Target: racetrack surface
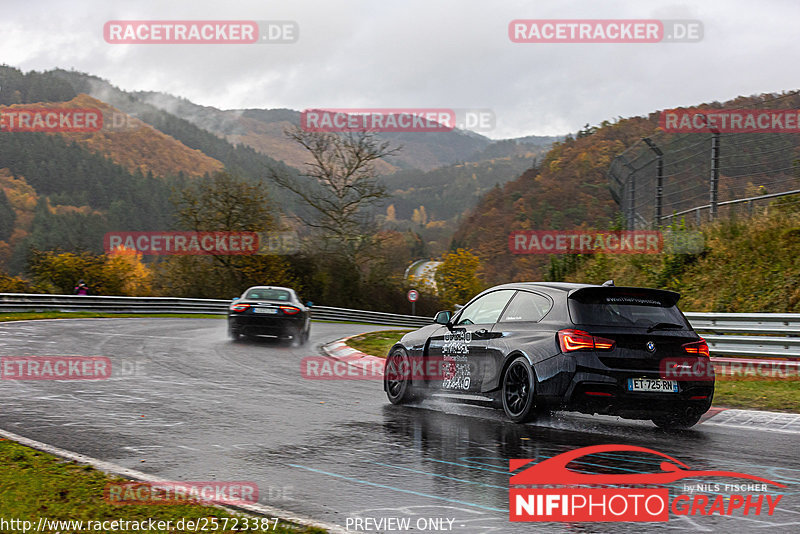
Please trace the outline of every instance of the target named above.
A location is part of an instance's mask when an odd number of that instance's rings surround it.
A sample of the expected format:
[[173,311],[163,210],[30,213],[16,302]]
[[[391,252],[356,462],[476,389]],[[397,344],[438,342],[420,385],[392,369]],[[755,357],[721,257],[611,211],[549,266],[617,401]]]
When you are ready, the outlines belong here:
[[[300,359],[319,354],[319,345],[348,335],[386,328],[372,325],[312,323],[311,341],[303,348],[268,340],[233,343],[226,338],[225,321],[210,319],[83,319],[0,323],[0,356],[41,355],[85,355],[110,357],[114,371],[111,379],[94,381],[0,380],[0,428],[29,438],[168,479],[191,481],[256,481],[262,503],[342,526],[354,518],[412,517],[412,527],[419,518],[453,518],[452,532],[519,532],[544,531],[639,532],[644,525],[618,523],[577,525],[509,523],[508,518],[508,459],[516,458],[541,459],[582,446],[601,444],[629,444],[648,447],[678,458],[691,468],[742,471],[788,484],[775,516],[691,517],[673,516],[668,523],[647,523],[646,530],[745,531],[768,529],[783,532],[800,530],[800,459],[796,451],[800,435],[708,424],[678,434],[659,430],[652,423],[559,413],[528,425],[509,424],[499,410],[434,401],[406,407],[390,406],[378,380],[307,380],[300,377]],[[689,479],[670,486],[679,493],[685,484],[724,482],[720,480]]]

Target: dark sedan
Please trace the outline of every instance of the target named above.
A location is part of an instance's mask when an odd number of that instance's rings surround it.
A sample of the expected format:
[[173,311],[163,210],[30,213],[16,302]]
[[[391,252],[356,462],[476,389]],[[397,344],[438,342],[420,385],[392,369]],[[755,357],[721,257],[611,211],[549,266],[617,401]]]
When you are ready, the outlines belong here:
[[297,343],[302,344],[307,341],[310,333],[310,313],[308,307],[302,303],[293,289],[284,287],[270,286],[255,286],[246,290],[239,299],[234,299],[229,308],[228,315],[228,328],[229,336],[234,340],[238,340],[242,336],[258,336],[262,335],[290,339]]
[[711,405],[714,389],[714,377],[706,342],[696,334],[676,305],[680,295],[670,291],[642,288],[559,283],[526,283],[503,284],[480,293],[454,315],[448,311],[437,313],[435,323],[405,335],[388,353],[383,386],[392,404],[401,404],[436,394],[468,402],[491,402],[515,422],[529,421],[542,411],[558,409],[651,420],[660,427],[685,428],[696,424]]

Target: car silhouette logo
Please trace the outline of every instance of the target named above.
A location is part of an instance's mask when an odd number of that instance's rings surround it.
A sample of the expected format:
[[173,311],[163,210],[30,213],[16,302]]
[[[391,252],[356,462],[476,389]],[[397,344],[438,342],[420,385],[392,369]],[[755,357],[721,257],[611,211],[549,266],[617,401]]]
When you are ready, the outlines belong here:
[[648,341],[646,345],[647,350],[650,352],[654,352],[655,350],[655,343],[652,341]]
[[[564,485],[607,484],[612,485],[627,484],[668,484],[684,478],[711,476],[742,478],[766,483],[780,487],[787,486],[761,477],[738,472],[710,470],[692,470],[684,463],[663,453],[643,447],[628,445],[597,445],[572,450],[541,461],[511,476],[510,485]],[[653,454],[668,461],[661,461],[659,466],[660,472],[627,474],[615,474],[603,473],[595,474],[579,472],[568,468],[569,464],[587,455],[611,452],[636,452]],[[512,459],[509,466],[511,472],[537,461],[532,459]]]

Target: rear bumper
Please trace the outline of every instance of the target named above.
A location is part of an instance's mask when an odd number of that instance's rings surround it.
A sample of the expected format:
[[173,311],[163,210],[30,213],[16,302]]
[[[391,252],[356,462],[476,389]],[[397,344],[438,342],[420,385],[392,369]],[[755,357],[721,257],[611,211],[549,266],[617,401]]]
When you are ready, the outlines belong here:
[[628,390],[628,379],[645,378],[662,379],[661,373],[653,370],[613,369],[606,366],[597,359],[586,356],[579,360],[573,372],[559,373],[560,395],[549,396],[545,401],[548,405],[557,405],[563,409],[591,414],[615,415],[626,418],[637,419],[650,419],[659,415],[691,412],[699,414],[705,413],[711,407],[714,391],[715,379],[697,381],[677,380],[678,392],[645,392]]
[[306,321],[304,317],[272,317],[250,316],[238,316],[232,315],[228,317],[228,326],[231,331],[244,335],[265,335],[281,337],[296,335],[304,329]]
[[[588,373],[577,373],[564,399],[567,409],[591,414],[598,413],[636,419],[648,419],[663,414],[693,412],[699,414],[705,413],[710,407],[713,399],[714,389],[714,381],[690,382],[678,382],[679,391],[674,393],[627,391],[627,378],[643,378],[644,374],[624,375],[616,378]],[[647,378],[660,378],[657,374]]]

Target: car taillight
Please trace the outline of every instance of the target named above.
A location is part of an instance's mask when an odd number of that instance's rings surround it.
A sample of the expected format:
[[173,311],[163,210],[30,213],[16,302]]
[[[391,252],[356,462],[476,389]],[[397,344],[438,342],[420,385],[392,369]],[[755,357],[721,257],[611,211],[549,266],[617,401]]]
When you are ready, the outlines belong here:
[[558,332],[559,345],[563,353],[582,350],[609,350],[614,347],[615,341],[610,339],[595,336],[585,331],[570,329],[566,329]]
[[710,357],[710,353],[709,348],[705,340],[701,339],[701,340],[696,342],[688,343],[683,345],[683,349],[686,353],[701,356]]
[[241,312],[246,310],[250,308],[250,304],[239,303],[241,304],[235,304],[231,305],[231,310],[237,312]]
[[285,313],[285,314],[292,315],[299,313],[300,310],[298,308],[290,306],[279,306],[279,309]]

